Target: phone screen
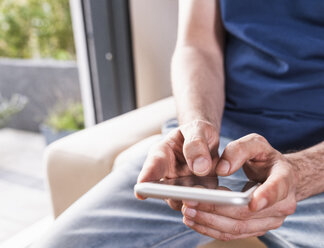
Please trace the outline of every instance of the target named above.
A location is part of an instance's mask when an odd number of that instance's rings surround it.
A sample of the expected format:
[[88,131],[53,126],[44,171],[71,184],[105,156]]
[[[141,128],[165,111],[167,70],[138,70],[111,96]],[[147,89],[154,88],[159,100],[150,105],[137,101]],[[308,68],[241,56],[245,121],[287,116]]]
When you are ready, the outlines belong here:
[[235,179],[227,177],[213,177],[207,176],[203,177],[193,176],[188,176],[186,177],[182,177],[171,179],[163,179],[159,181],[155,181],[154,183],[170,185],[179,186],[193,187],[211,189],[223,190],[239,192],[244,192],[248,190],[257,184],[257,182]]

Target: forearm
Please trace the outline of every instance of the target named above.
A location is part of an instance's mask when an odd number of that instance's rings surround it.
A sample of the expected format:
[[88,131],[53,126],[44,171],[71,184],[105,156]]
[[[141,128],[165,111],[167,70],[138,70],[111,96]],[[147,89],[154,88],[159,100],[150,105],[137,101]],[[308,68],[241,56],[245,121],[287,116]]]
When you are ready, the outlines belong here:
[[285,155],[292,164],[298,178],[297,182],[296,197],[298,201],[302,200],[311,196],[317,194],[324,192],[324,142],[321,143],[312,147],[298,152]]
[[212,53],[188,46],[186,47],[177,48],[174,54],[172,64],[172,79],[173,93],[175,97],[177,106],[178,118],[181,124],[189,122],[196,119],[206,120],[214,124],[219,130],[224,106],[225,93],[224,92],[224,81],[223,56],[220,50]]
[[187,123],[197,119],[209,121],[219,130],[224,106],[224,79],[223,56],[224,29],[222,24],[219,5],[219,1],[201,0],[179,0],[179,19],[177,44],[172,61],[171,75],[172,79],[173,93],[175,97],[177,107],[178,117],[180,124]]

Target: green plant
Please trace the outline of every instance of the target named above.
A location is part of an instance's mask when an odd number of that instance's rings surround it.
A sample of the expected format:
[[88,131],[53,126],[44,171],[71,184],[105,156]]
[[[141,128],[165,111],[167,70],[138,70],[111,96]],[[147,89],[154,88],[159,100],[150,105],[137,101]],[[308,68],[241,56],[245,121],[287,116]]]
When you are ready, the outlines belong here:
[[71,130],[79,130],[84,128],[84,120],[83,107],[81,103],[70,103],[64,107],[61,105],[56,106],[45,121],[46,126],[47,125],[56,131]]
[[3,127],[10,119],[13,115],[18,113],[19,112],[24,108],[28,101],[27,97],[23,96],[19,94],[15,94],[9,99],[7,99],[1,96],[1,93],[0,96],[0,127]]
[[75,59],[75,52],[72,28],[69,4],[69,0],[0,0],[0,57],[23,58],[52,58],[66,60]]

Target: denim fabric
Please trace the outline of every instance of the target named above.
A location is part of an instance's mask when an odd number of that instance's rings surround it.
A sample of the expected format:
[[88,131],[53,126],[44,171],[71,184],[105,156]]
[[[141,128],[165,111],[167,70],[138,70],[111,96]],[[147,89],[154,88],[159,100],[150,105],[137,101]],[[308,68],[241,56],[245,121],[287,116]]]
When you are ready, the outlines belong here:
[[[138,200],[134,197],[133,190],[138,175],[150,147],[162,138],[157,137],[139,145],[135,151],[129,156],[129,161],[119,166],[105,178],[61,215],[47,234],[31,247],[38,248],[112,248],[119,247],[123,248],[168,247],[183,247],[190,248],[210,241],[210,238],[199,234],[186,227],[182,222],[182,213],[169,208],[164,201],[156,199]],[[283,226],[259,238],[270,247],[324,247],[324,195],[321,194],[300,202],[294,215],[288,217]],[[163,136],[173,127],[178,125],[173,119],[163,130]],[[220,153],[230,140],[222,137],[220,141]],[[241,170],[232,176],[240,178],[245,177]]]

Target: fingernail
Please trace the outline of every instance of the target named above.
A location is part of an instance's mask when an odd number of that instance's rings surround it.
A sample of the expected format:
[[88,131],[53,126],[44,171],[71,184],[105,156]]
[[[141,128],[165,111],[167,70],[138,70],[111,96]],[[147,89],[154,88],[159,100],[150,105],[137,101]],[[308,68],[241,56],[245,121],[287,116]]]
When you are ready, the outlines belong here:
[[183,203],[188,206],[194,207],[198,205],[198,203],[199,202],[195,201],[184,200]]
[[187,208],[186,208],[184,212],[185,215],[190,217],[193,218],[196,216],[197,211],[195,209]]
[[257,204],[256,211],[258,211],[264,208],[267,204],[267,199],[263,198],[261,198],[258,202]]
[[216,172],[220,174],[228,174],[228,173],[230,169],[230,165],[228,161],[226,160],[221,160],[216,169]]
[[200,157],[195,160],[194,159],[193,167],[193,171],[198,174],[202,174],[206,173],[209,169],[209,162],[206,158],[202,157]]
[[183,223],[187,225],[188,226],[193,226],[194,224],[194,222],[184,217],[183,219]]

